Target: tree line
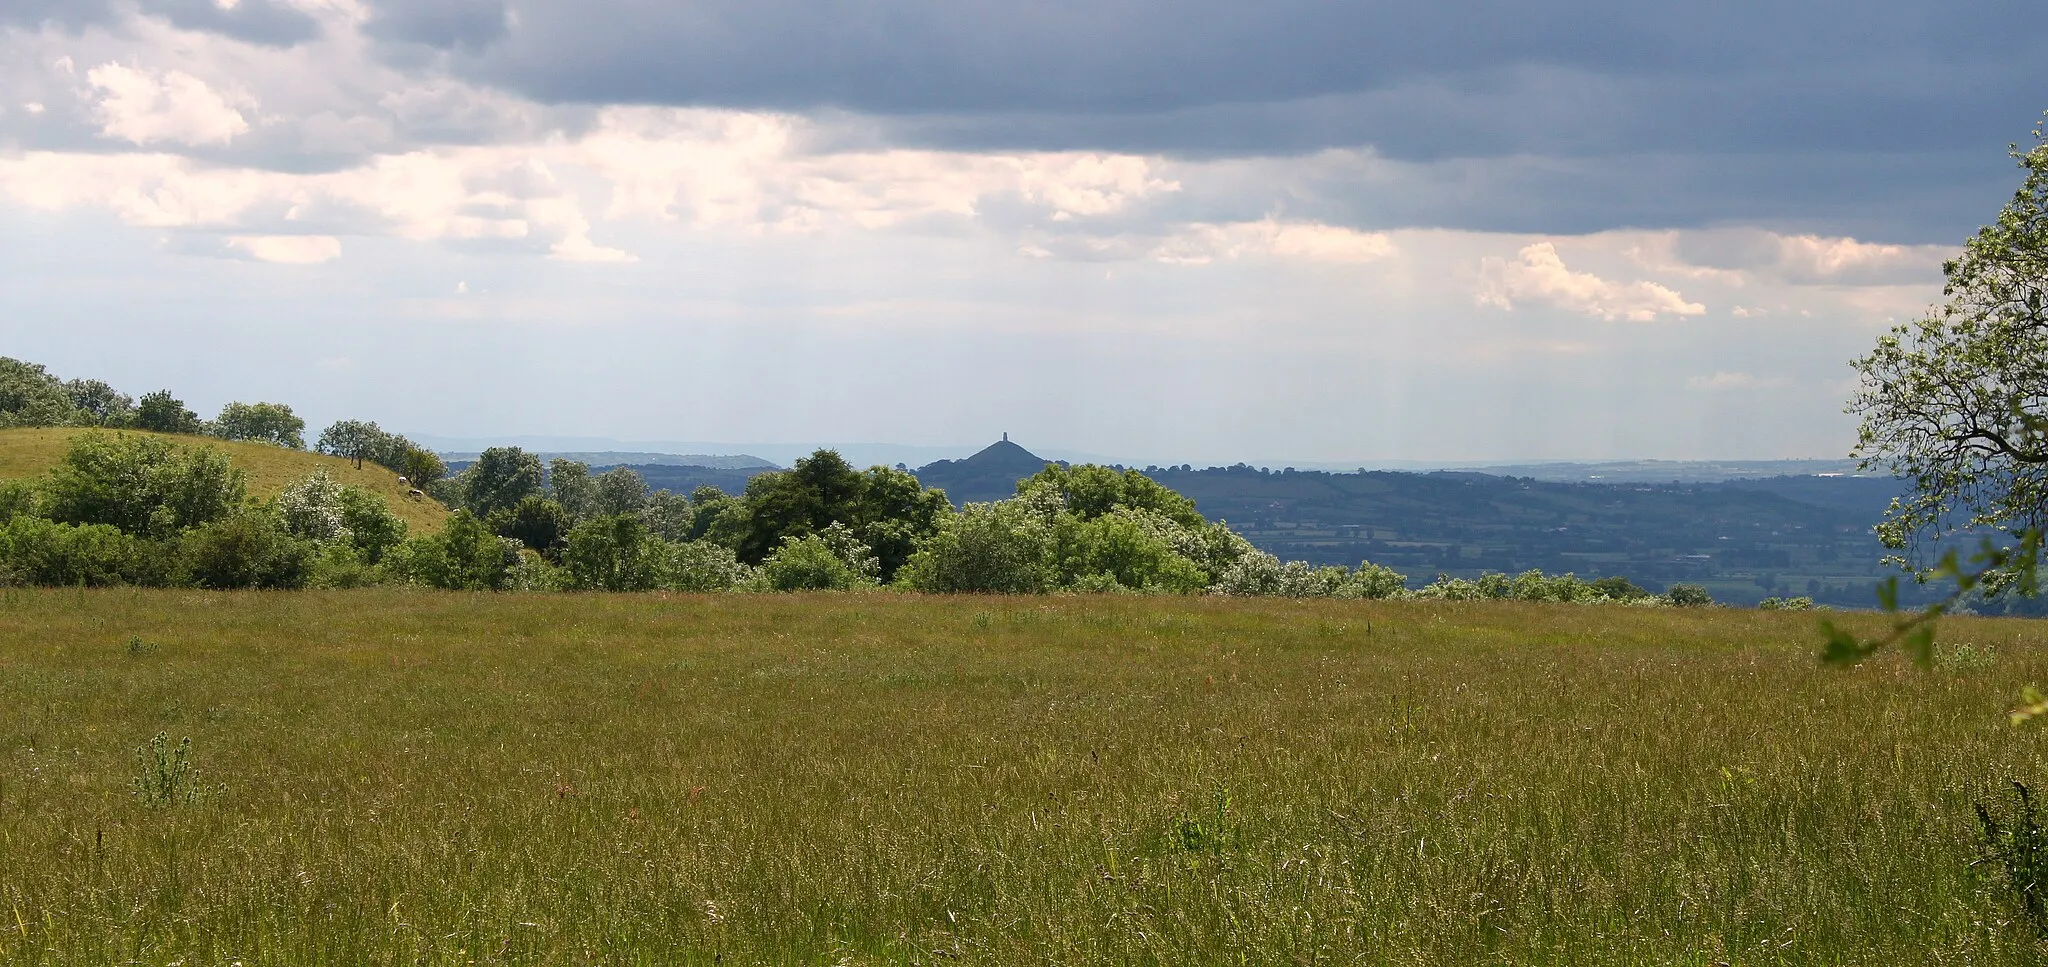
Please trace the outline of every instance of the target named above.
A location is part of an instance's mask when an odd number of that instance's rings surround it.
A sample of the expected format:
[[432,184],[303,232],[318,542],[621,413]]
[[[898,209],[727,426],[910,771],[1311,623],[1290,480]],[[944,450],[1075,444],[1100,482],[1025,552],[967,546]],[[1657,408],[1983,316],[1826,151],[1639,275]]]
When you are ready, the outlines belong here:
[[[1285,562],[1257,549],[1225,523],[1205,520],[1192,500],[1131,469],[1050,465],[1018,483],[1014,497],[955,509],[945,495],[901,468],[855,468],[834,451],[820,450],[783,471],[755,475],[738,495],[705,486],[688,495],[650,489],[638,473],[624,466],[601,473],[574,459],[543,460],[517,447],[492,448],[452,477],[437,455],[369,421],[342,419],[318,434],[315,451],[389,468],[456,513],[438,533],[413,535],[379,496],[316,472],[266,501],[249,497],[245,475],[217,450],[168,438],[115,432],[80,434],[51,473],[0,485],[0,581],[52,585],[126,584],[220,588],[349,587],[390,582],[469,590],[720,591],[846,590],[893,587],[922,592],[1030,594],[1064,592],[1530,600],[1647,604],[1703,604],[1705,592],[1684,585],[1654,596],[1619,576],[1592,582],[1534,572],[1469,581],[1444,578],[1411,592],[1404,575],[1366,561],[1354,568]],[[207,436],[304,450],[305,423],[285,404],[233,402],[204,422],[167,390],[132,399],[99,380],[60,380],[41,365],[0,357],[0,426],[73,426]]]
[[[934,593],[1035,594],[1065,592],[1375,598],[1514,599],[1646,605],[1706,603],[1703,592],[1684,586],[1657,597],[1618,577],[1588,583],[1570,575],[1494,575],[1475,582],[1446,578],[1411,592],[1403,575],[1368,562],[1354,568],[1285,562],[1258,550],[1226,524],[1204,519],[1190,499],[1133,470],[1052,464],[1018,484],[1015,497],[954,509],[945,496],[899,468],[854,468],[832,450],[820,450],[783,471],[758,475],[737,495],[706,486],[689,495],[653,490],[629,467],[599,473],[572,459],[547,462],[518,448],[493,448],[457,475],[426,480],[427,491],[456,511],[439,533],[413,534],[380,496],[315,472],[266,501],[250,498],[244,475],[219,450],[160,437],[111,432],[79,434],[57,466],[41,478],[0,483],[0,581],[49,585],[134,585],[221,588],[351,587],[391,583],[466,590],[739,591],[898,589]],[[321,449],[361,462],[400,453],[374,424],[343,420],[321,434]]]

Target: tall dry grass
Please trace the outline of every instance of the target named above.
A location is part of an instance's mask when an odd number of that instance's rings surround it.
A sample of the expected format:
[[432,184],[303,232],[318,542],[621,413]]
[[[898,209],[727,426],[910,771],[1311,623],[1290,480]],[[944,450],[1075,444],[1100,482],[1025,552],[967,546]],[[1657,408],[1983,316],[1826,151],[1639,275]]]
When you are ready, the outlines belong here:
[[[1523,605],[1058,598],[473,596],[397,591],[241,595],[114,590],[0,592],[0,962],[41,964],[892,963],[1065,964],[2037,964],[2043,952],[1972,869],[1970,802],[2008,776],[2042,776],[2042,733],[2005,728],[2000,716],[2024,682],[2048,682],[2040,624],[1952,620],[1943,632],[1976,650],[1945,668],[1821,669],[1810,615]],[[138,750],[160,731],[191,739],[198,801],[150,809],[133,792]]]

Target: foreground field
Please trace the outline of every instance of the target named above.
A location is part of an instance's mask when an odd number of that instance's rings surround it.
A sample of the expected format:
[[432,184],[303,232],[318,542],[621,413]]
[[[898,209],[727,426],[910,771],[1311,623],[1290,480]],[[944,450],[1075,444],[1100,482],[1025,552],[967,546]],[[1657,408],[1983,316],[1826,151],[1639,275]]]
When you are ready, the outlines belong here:
[[[1970,866],[1970,804],[2008,777],[2045,778],[2042,732],[2006,728],[2000,716],[2026,682],[2048,682],[2047,627],[2016,622],[1950,621],[1945,639],[1972,644],[1936,670],[1816,668],[1813,618],[1794,614],[1523,605],[1060,598],[466,596],[395,591],[235,595],[118,590],[0,592],[0,962],[62,964],[873,963],[1731,964],[2038,963],[2042,952]],[[190,738],[198,798],[150,810],[136,796],[137,750],[159,731]]]

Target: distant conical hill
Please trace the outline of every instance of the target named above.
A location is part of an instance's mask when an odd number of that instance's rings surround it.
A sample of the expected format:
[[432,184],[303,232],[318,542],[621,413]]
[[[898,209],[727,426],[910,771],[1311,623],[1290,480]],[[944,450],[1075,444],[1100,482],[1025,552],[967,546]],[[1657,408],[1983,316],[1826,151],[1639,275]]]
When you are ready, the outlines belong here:
[[958,460],[941,460],[913,471],[924,486],[943,489],[955,504],[1003,499],[1014,495],[1018,481],[1036,474],[1049,464],[1056,463],[1037,456],[1009,439],[1005,433],[1004,438],[968,457]]

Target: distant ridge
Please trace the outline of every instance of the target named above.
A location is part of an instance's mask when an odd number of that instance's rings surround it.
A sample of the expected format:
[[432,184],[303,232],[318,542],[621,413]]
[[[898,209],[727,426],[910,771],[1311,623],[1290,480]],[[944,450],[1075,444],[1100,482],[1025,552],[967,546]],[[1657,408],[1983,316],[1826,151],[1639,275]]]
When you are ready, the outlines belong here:
[[[778,465],[762,458],[746,454],[727,455],[658,453],[619,451],[532,451],[543,460],[566,459],[581,462],[594,467],[623,466],[657,466],[690,467],[724,470],[755,470],[782,469]],[[439,455],[452,464],[465,464],[473,462],[480,456],[479,452],[447,451]]]
[[[1562,482],[1651,483],[1705,483],[1793,476],[1865,476],[1854,459],[1777,459],[1741,461],[1676,461],[1654,460],[1589,462],[1554,462],[1513,465],[1498,465],[1452,468],[1464,472]],[[1884,477],[1879,473],[1867,476]]]
[[1002,438],[970,456],[957,460],[940,460],[912,471],[926,487],[942,489],[955,504],[1003,499],[1015,495],[1017,481],[1042,471],[1049,463],[1065,466],[1064,462],[1048,460],[1009,440],[1006,432]]

